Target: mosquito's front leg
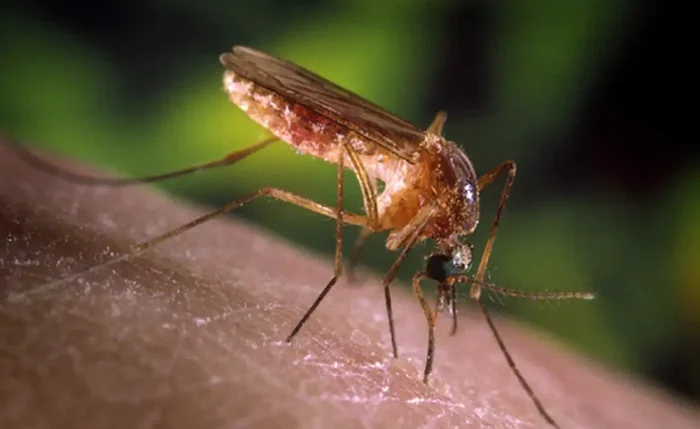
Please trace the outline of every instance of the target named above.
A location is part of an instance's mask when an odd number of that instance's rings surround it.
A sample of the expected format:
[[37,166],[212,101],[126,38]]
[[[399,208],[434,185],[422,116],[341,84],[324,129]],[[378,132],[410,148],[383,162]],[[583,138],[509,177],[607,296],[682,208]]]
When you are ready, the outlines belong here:
[[488,172],[479,178],[478,185],[479,191],[492,182],[503,172],[508,172],[508,176],[502,192],[498,207],[491,228],[480,262],[479,266],[470,290],[470,296],[477,301],[478,305],[488,324],[509,366],[525,391],[533,402],[541,415],[547,422],[553,426],[558,428],[557,424],[547,412],[542,404],[527,381],[518,369],[515,363],[507,349],[504,342],[494,324],[484,304],[480,299],[483,280],[492,250],[500,220],[516,175],[516,164],[512,161],[505,161],[494,169]]
[[481,292],[481,287],[480,285],[483,281],[492,250],[500,220],[516,175],[516,164],[512,161],[505,161],[495,168],[481,176],[478,181],[478,187],[479,191],[494,181],[498,176],[504,172],[508,171],[508,176],[501,195],[499,203],[490,231],[475,277],[476,281],[471,285],[470,296],[474,299],[478,300]]

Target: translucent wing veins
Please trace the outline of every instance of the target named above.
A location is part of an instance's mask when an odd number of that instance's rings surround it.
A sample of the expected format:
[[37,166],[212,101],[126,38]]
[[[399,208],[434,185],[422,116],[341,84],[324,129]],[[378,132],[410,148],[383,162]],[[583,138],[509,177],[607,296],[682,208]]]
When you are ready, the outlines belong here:
[[399,118],[377,105],[301,67],[250,48],[239,46],[235,46],[232,53],[226,53],[220,56],[221,63],[233,72],[294,102],[325,116],[343,126],[370,140],[403,159],[412,163],[413,156],[418,150],[425,134],[410,123]]

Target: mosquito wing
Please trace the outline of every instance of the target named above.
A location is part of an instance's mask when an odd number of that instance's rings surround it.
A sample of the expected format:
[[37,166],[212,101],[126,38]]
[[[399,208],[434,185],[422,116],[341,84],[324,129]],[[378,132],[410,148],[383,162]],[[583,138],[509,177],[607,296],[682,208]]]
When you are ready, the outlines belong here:
[[299,66],[247,47],[235,46],[232,53],[226,53],[220,56],[221,63],[233,72],[262,86],[295,103],[299,104],[327,117],[345,127],[370,140],[410,163],[424,138],[424,133],[413,125],[393,115],[384,109]]

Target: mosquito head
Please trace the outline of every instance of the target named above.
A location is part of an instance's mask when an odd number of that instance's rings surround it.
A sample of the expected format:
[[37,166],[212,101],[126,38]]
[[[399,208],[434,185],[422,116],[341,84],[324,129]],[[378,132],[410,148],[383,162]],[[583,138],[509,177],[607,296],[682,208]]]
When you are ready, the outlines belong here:
[[466,273],[470,268],[472,260],[472,245],[468,245],[458,244],[443,251],[430,255],[426,261],[426,273],[428,277],[441,283],[445,282],[450,277]]

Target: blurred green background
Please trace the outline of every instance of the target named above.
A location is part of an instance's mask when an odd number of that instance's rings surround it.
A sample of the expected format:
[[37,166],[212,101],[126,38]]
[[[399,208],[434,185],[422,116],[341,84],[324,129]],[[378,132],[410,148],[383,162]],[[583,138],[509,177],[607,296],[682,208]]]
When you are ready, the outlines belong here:
[[[222,89],[219,55],[235,44],[249,45],[296,62],[381,105],[420,127],[427,127],[438,109],[450,112],[444,134],[464,147],[481,174],[507,158],[518,161],[518,176],[504,216],[489,271],[492,282],[526,290],[596,291],[597,301],[555,304],[509,300],[492,308],[544,329],[578,352],[622,370],[636,373],[696,402],[700,401],[700,184],[699,146],[692,143],[683,100],[693,77],[684,64],[691,15],[662,3],[608,0],[562,2],[412,1],[345,0],[288,2],[280,0],[194,2],[145,0],[140,2],[109,1],[19,2],[4,6],[0,21],[0,130],[32,144],[85,159],[126,175],[151,174],[210,160],[260,139],[264,131],[229,102]],[[174,180],[160,185],[168,193],[215,206],[262,186],[278,186],[329,204],[334,203],[334,167],[296,154],[286,145],[276,145],[232,168]],[[258,201],[235,213],[331,260],[334,222],[278,202]],[[484,193],[482,227],[471,239],[479,255],[502,187],[502,179]],[[396,255],[383,249],[385,234],[371,239],[363,261],[372,270],[384,273]],[[414,252],[399,273],[404,281],[422,267],[427,245]],[[349,182],[350,208],[362,206],[355,180]],[[358,232],[347,227],[346,250]],[[470,341],[466,331],[454,341]]]

